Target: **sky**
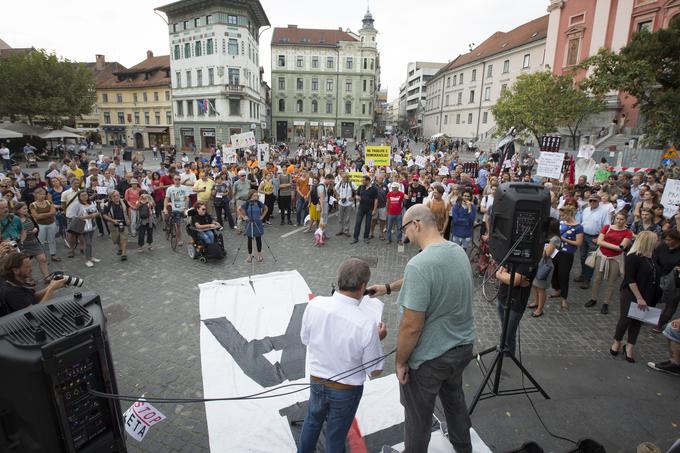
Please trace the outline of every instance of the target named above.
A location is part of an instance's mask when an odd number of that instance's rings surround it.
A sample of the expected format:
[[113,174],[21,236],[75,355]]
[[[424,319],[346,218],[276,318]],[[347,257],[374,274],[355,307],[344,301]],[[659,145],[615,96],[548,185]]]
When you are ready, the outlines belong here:
[[[168,31],[165,20],[154,13],[154,8],[167,4],[171,0],[118,0],[114,2],[98,0],[3,0],[3,19],[0,38],[13,47],[29,47],[42,48],[74,61],[91,62],[96,54],[104,54],[107,61],[117,61],[127,67],[133,66],[146,58],[146,51],[151,50],[157,55],[169,54]],[[378,47],[381,58],[381,89],[387,89],[389,102],[398,97],[399,86],[405,81],[408,62],[416,61],[447,62],[468,51],[470,44],[478,45],[497,31],[507,31],[545,14],[550,0],[421,0],[417,1],[395,0],[368,0],[378,33]],[[270,45],[273,28],[290,24],[303,28],[350,29],[358,33],[367,5],[367,0],[260,0],[272,26],[261,30],[260,50],[261,62],[265,69],[265,80],[270,81]]]

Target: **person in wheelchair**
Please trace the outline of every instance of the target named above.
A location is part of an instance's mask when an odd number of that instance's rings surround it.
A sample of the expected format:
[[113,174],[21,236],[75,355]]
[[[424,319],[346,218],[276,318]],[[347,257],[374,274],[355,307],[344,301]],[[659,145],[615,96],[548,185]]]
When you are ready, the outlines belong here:
[[194,241],[194,244],[189,247],[189,253],[192,258],[198,257],[203,261],[207,258],[223,258],[226,254],[221,233],[223,227],[207,213],[207,206],[205,202],[199,201],[191,208],[187,211],[187,215],[191,218],[189,225],[187,225],[187,231]]

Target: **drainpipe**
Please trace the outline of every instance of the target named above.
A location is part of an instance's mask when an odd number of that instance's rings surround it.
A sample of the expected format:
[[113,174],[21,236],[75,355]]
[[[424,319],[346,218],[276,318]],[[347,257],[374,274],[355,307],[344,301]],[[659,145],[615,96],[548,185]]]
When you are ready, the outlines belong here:
[[484,84],[485,72],[485,68],[486,62],[483,62],[482,72],[481,77],[479,102],[478,107],[478,117],[476,130],[475,137],[475,141],[478,141],[480,124],[481,116],[481,109],[483,97]]
[[340,128],[341,133],[337,134],[339,126],[339,91],[340,93],[339,86],[339,78],[340,58],[339,47],[337,45],[336,50],[337,59],[336,64],[336,119],[335,123],[336,131],[335,137],[338,138],[338,135],[342,135],[342,132]]
[[[445,74],[442,74],[441,81],[442,85],[441,92],[441,100],[440,104],[439,121],[439,133],[443,132],[442,131],[443,115],[442,116],[443,111],[443,107],[445,94],[445,84],[444,82],[445,78]],[[421,86],[422,84],[422,79],[421,81]]]

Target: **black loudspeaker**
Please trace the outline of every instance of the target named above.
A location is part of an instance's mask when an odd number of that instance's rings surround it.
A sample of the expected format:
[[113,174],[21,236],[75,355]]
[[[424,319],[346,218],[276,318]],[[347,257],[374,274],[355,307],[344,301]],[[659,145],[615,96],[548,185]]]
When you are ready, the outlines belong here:
[[[518,264],[529,263],[536,263],[541,258],[545,242],[546,228],[550,213],[550,192],[537,184],[517,183],[503,183],[496,191],[492,208],[492,230],[489,244],[491,253],[498,264],[505,259],[505,264],[512,263]],[[512,246],[522,237],[518,245],[512,250]]]
[[91,396],[87,388],[110,393],[117,393],[112,360],[105,327],[105,319],[98,295],[77,293],[72,296],[33,306],[0,318],[0,451],[23,453],[65,453],[126,452],[121,412],[116,402]]

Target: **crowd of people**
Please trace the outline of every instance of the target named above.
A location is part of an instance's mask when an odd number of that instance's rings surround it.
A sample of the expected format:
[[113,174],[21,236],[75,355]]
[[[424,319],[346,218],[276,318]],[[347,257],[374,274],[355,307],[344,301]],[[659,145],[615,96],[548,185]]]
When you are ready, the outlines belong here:
[[[497,154],[478,151],[471,163],[462,161],[453,141],[445,139],[425,141],[421,152],[410,139],[390,138],[386,144],[392,147],[390,165],[378,167],[364,160],[363,143],[351,144],[340,139],[286,146],[270,146],[268,162],[259,161],[256,150],[242,149],[234,156],[222,156],[219,148],[188,160],[186,153],[166,152],[147,159],[144,153],[136,152],[129,163],[119,154],[90,157],[86,151],[67,153],[63,160],[50,162],[47,171],[29,173],[14,165],[0,179],[0,217],[3,245],[37,262],[43,284],[54,285],[50,265],[63,259],[82,260],[84,266],[93,267],[102,261],[97,256],[106,235],[113,243],[120,260],[128,260],[128,242],[136,243],[138,253],[152,253],[164,215],[176,218],[179,248],[184,245],[182,222],[188,210],[193,207],[190,221],[203,241],[210,244],[218,227],[248,236],[247,262],[262,262],[262,239],[272,222],[311,233],[309,241],[319,246],[346,236],[346,246],[379,240],[387,246],[404,245],[404,213],[413,206],[423,205],[433,213],[439,235],[469,251],[474,240],[488,240],[495,192],[501,183],[521,181],[542,184],[551,194],[551,217],[544,256],[537,270],[527,270],[521,282],[533,317],[543,316],[550,299],[558,299],[561,311],[568,311],[573,284],[591,292],[586,307],[599,305],[601,314],[607,315],[617,289],[620,302],[619,320],[610,351],[633,361],[640,323],[627,317],[628,307],[633,301],[643,308],[663,302],[664,308],[655,331],[678,335],[671,322],[680,298],[680,214],[667,218],[659,202],[667,179],[677,177],[678,167],[634,173],[613,173],[603,180],[590,182],[582,175],[573,185],[534,176],[534,160],[526,155],[501,163]],[[653,295],[639,289],[649,287],[648,277],[657,291]],[[678,373],[677,359],[668,366]],[[26,287],[40,283],[28,280]],[[500,269],[499,280],[507,280]],[[572,280],[575,265],[579,272]]]

